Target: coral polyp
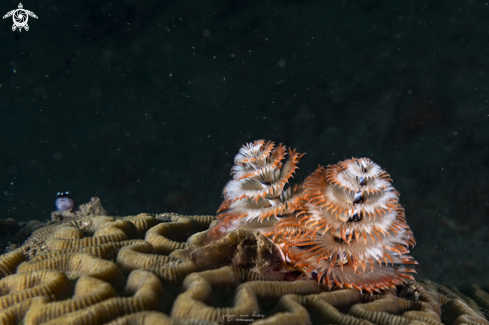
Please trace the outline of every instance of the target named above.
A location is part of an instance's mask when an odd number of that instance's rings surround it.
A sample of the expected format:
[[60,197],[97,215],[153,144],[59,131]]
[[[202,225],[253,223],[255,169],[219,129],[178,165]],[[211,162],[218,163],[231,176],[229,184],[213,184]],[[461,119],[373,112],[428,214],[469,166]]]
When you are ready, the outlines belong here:
[[320,167],[301,184],[285,190],[285,185],[297,167],[297,162],[302,156],[289,148],[289,159],[282,165],[286,149],[282,144],[275,148],[273,142],[259,140],[244,146],[236,157],[232,173],[234,177],[224,188],[225,200],[219,210],[217,226],[211,230],[210,237],[217,237],[241,227],[254,229],[273,240],[286,263],[290,264],[308,276],[328,285],[350,288],[372,292],[393,287],[413,278],[414,269],[407,266],[418,263],[409,255],[409,247],[415,245],[414,237],[405,220],[404,210],[399,203],[399,194],[392,185],[390,175],[368,158],[352,158],[327,167]]

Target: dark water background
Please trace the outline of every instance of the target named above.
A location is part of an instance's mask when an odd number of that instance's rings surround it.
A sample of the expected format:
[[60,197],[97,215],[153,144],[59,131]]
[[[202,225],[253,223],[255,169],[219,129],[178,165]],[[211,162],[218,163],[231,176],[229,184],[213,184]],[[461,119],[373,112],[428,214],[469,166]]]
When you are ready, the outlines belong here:
[[[0,218],[46,220],[53,209],[56,191],[70,191],[79,204],[98,195],[111,215],[126,215],[144,212],[175,212],[187,214],[213,214],[221,202],[221,190],[228,180],[233,158],[242,144],[257,139],[271,139],[307,153],[294,180],[300,181],[320,164],[327,165],[351,157],[369,157],[390,173],[418,243],[411,253],[420,263],[420,275],[445,284],[489,283],[489,170],[489,111],[488,107],[489,7],[485,1],[389,1],[385,0],[327,1],[62,1],[23,1],[24,8],[35,12],[40,19],[29,18],[30,31],[13,32],[11,17],[0,22]],[[18,1],[1,1],[0,8],[4,13],[17,8]]]

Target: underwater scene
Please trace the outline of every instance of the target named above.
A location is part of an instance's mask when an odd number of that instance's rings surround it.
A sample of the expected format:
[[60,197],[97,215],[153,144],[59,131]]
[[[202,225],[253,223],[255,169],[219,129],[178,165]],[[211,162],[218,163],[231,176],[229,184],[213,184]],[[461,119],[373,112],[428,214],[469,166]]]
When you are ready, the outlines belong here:
[[0,324],[441,324],[489,324],[489,4],[483,1],[397,1],[375,0],[330,1],[308,0],[101,1],[59,2],[48,0],[25,2],[7,0],[0,3],[0,231]]

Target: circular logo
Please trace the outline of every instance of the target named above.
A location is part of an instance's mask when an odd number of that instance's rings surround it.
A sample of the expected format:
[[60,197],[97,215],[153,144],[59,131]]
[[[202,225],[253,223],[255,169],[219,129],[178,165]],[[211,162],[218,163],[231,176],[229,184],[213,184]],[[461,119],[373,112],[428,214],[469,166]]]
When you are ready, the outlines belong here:
[[20,31],[24,28],[27,32],[29,29],[29,25],[27,24],[29,16],[38,19],[37,14],[36,16],[34,12],[27,10],[23,9],[23,4],[19,2],[18,9],[12,10],[10,11],[2,17],[4,19],[9,17],[12,16],[13,21],[12,30],[14,31],[18,29]]
[[23,28],[27,23],[28,19],[28,15],[26,11],[23,9],[17,9],[14,14],[13,17],[14,24],[19,28]]

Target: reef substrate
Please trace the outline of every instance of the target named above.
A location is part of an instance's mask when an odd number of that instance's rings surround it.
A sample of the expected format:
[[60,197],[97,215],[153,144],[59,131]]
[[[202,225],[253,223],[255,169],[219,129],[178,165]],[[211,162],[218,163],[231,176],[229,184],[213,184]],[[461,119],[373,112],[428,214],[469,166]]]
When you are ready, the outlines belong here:
[[[293,272],[279,271],[281,262],[269,240],[257,232],[240,228],[207,245],[207,229],[215,225],[215,216],[185,216],[172,213],[152,214],[145,213],[132,216],[107,216],[104,209],[93,209],[77,215],[53,215],[51,223],[30,225],[32,233],[23,244],[12,247],[0,256],[0,324],[130,324],[241,324],[253,322],[257,324],[316,324],[323,323],[346,324],[489,324],[482,311],[489,309],[489,286],[445,287],[426,281],[409,281],[395,288],[372,294],[352,289],[331,288]],[[10,221],[6,221],[11,232],[30,231]]]

